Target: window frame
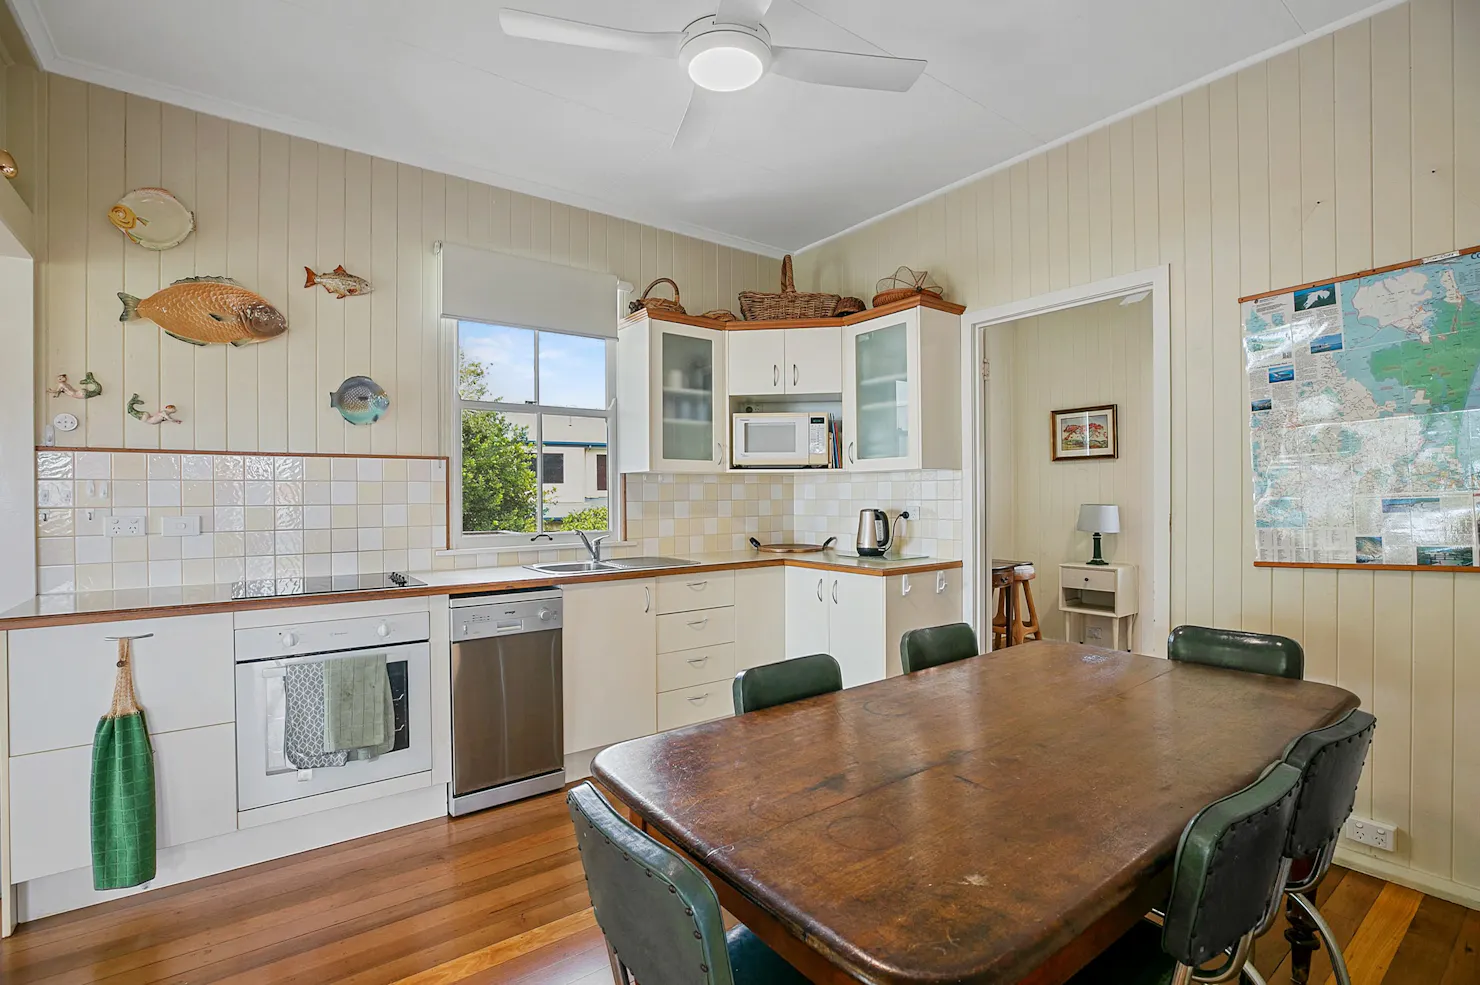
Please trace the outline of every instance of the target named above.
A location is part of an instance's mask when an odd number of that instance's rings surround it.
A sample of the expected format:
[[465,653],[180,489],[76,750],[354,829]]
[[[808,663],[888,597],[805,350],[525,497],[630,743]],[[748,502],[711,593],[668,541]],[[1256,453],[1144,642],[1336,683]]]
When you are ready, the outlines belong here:
[[[450,390],[449,483],[449,535],[452,551],[540,550],[582,546],[574,531],[544,531],[544,419],[546,415],[600,419],[606,421],[608,466],[616,455],[617,338],[576,335],[605,343],[605,380],[607,404],[604,409],[566,407],[539,403],[539,333],[558,335],[576,334],[535,327],[447,317],[443,319],[450,342]],[[463,459],[462,420],[464,411],[489,411],[535,417],[534,453],[537,496],[536,532],[500,533],[463,531],[462,488]],[[466,400],[460,395],[459,374],[461,349],[460,324],[464,322],[536,332],[533,365],[534,403]],[[622,503],[617,491],[608,487],[608,539],[614,544],[622,527]]]

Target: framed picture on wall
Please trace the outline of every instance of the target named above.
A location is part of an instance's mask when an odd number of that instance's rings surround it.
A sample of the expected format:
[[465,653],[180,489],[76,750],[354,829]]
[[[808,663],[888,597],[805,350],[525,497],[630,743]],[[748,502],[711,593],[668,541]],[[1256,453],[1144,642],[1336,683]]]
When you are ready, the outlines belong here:
[[1052,445],[1052,461],[1056,462],[1086,459],[1116,459],[1119,454],[1117,404],[1051,411]]

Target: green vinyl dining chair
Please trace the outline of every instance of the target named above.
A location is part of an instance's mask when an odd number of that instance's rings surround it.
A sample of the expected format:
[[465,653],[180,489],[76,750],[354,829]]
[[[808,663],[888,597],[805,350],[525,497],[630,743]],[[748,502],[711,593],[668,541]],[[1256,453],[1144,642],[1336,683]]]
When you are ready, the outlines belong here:
[[627,985],[634,979],[642,985],[806,985],[807,979],[741,924],[725,933],[719,902],[710,884],[692,864],[624,819],[588,781],[573,787],[566,797],[596,920],[604,936],[615,982]]
[[900,644],[901,666],[905,674],[958,661],[980,655],[975,634],[971,626],[965,623],[954,623],[945,625],[911,630],[903,634]]
[[735,711],[738,715],[819,695],[843,690],[841,670],[836,659],[824,652],[745,669],[736,675],[732,684]]
[[1282,636],[1188,625],[1175,628],[1168,637],[1167,654],[1169,659],[1293,679],[1303,679],[1304,661],[1303,649],[1297,641]]
[[1244,979],[1262,985],[1262,979],[1248,962],[1254,940],[1278,907],[1290,864],[1284,853],[1295,812],[1302,772],[1294,767],[1278,762],[1253,784],[1202,809],[1184,828],[1175,856],[1172,885],[1161,928],[1146,920],[1135,926],[1071,979],[1069,985],[1190,985],[1194,983],[1231,983]]

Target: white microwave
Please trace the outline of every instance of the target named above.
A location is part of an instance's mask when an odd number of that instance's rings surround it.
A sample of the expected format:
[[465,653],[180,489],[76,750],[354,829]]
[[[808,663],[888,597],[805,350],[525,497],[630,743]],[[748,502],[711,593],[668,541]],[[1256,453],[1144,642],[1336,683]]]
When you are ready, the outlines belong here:
[[827,413],[735,413],[732,418],[732,465],[737,468],[754,467],[828,467],[830,463],[830,441],[831,419]]

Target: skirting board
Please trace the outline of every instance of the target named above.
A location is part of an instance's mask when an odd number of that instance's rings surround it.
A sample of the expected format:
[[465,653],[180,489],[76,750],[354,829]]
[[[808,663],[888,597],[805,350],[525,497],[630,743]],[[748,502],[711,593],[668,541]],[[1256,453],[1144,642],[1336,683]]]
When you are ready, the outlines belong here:
[[295,854],[447,815],[446,785],[435,785],[375,801],[324,811],[165,849],[158,853],[157,877],[145,888],[101,892],[93,890],[91,869],[86,867],[39,878],[16,886],[15,904],[20,923]]
[[1352,852],[1342,847],[1337,850],[1334,860],[1336,864],[1473,909],[1480,909],[1480,887],[1467,885],[1436,875],[1389,862],[1377,857]]

